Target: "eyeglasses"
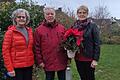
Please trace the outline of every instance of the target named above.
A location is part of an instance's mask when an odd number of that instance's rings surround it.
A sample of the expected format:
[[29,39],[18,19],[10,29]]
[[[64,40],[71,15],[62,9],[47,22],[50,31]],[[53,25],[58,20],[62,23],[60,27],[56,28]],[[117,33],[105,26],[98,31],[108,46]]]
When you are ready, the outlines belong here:
[[27,17],[23,16],[17,16],[17,18],[23,18],[23,19]]

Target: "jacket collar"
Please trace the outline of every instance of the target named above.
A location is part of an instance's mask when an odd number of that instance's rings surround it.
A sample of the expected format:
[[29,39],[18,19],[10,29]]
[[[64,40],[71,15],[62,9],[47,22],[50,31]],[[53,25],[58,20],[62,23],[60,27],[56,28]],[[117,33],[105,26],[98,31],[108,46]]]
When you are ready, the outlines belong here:
[[49,23],[45,20],[43,20],[43,25],[47,27],[54,28],[58,25],[58,23],[55,19],[54,22]]
[[[8,25],[8,30],[10,30],[17,31],[16,26],[17,25],[10,25],[9,27]],[[27,27],[25,27],[28,31],[30,28],[26,26]]]

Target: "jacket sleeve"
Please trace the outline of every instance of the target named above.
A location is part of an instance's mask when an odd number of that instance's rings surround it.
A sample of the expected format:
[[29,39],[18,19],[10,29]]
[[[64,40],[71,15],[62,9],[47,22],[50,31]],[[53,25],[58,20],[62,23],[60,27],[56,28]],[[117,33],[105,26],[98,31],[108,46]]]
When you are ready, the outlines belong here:
[[99,60],[100,52],[100,38],[99,29],[97,25],[95,23],[92,31],[93,31],[93,37],[94,49],[94,54],[93,59],[97,61]]
[[43,58],[41,52],[41,48],[40,43],[41,45],[40,41],[41,43],[40,36],[37,29],[36,29],[34,33],[34,46],[35,58],[37,62],[37,64],[41,64],[43,62]]
[[8,30],[5,34],[2,46],[2,53],[4,61],[4,64],[8,72],[10,72],[14,70],[11,57],[11,53],[9,52],[11,52],[12,40],[12,31]]

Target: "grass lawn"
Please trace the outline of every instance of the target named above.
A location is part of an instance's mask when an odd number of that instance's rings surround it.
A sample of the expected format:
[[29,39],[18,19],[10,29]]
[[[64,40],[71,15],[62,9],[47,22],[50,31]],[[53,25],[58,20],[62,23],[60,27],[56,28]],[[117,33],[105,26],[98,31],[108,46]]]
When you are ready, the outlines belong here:
[[[120,80],[120,62],[119,64],[120,60],[120,45],[102,45],[101,48],[101,56],[97,67],[96,68],[96,80]],[[72,73],[72,80],[79,80],[78,71],[77,73],[76,67],[73,59],[72,61],[71,67],[72,71],[71,69]],[[39,79],[37,80],[44,80],[44,77],[43,79],[44,75],[43,76],[44,72],[42,71],[37,70],[37,72],[35,73],[39,74]],[[55,80],[58,80],[56,77]]]
[[97,65],[96,76],[96,80],[120,80],[120,62],[119,64],[120,60],[120,45],[104,45],[103,47],[102,45],[101,53],[101,57],[99,63],[98,67]]
[[[120,60],[120,45],[102,45],[101,48],[101,56],[97,67],[96,68],[96,74],[95,72],[96,76],[96,80],[120,80],[120,62],[119,64]],[[77,73],[76,67],[73,59],[72,64],[72,80],[79,80],[78,71]],[[40,77],[43,77],[42,75],[43,73],[42,74],[41,72]],[[45,80],[43,78],[41,79],[38,80]],[[55,80],[57,80],[56,78]]]

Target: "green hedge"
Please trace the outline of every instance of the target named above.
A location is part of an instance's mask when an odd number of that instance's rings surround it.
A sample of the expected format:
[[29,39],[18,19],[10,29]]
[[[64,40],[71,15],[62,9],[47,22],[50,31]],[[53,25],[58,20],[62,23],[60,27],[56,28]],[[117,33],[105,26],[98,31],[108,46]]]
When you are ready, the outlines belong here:
[[29,25],[30,26],[34,28],[38,26],[36,25],[40,25],[39,24],[43,19],[43,11],[42,11],[44,7],[45,6],[40,6],[35,4],[35,3],[31,1],[30,3],[24,0],[23,1],[23,2],[18,3],[12,2],[14,3],[5,2],[1,2],[0,5],[0,27],[2,31],[5,31],[10,24],[12,24],[11,17],[12,12],[17,9],[19,8],[23,8],[29,11],[31,19]]

